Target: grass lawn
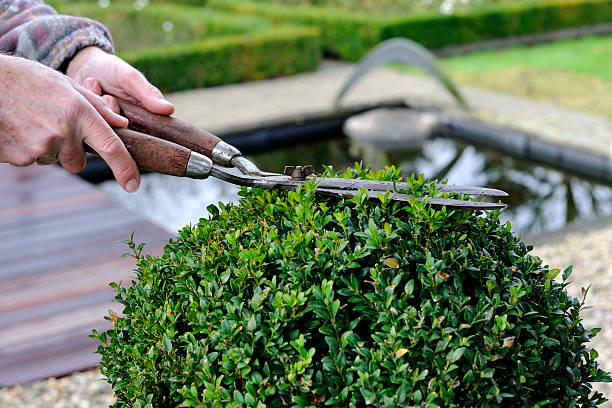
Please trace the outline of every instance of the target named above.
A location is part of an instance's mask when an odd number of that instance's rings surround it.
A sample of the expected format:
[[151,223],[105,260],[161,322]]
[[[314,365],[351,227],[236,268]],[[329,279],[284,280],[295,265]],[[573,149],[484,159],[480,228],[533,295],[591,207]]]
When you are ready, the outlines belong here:
[[612,118],[612,36],[597,36],[526,47],[516,47],[503,50],[481,52],[443,59],[442,63],[454,81],[459,83],[546,101],[570,108],[587,111]]

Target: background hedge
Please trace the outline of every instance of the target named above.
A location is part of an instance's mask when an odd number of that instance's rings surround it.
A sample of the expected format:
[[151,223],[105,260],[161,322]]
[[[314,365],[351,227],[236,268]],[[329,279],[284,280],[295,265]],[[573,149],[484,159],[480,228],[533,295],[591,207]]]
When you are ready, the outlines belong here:
[[[75,3],[70,0],[49,0],[61,13],[87,16],[100,21],[109,27],[114,37],[118,54],[143,70],[166,92],[208,85],[217,85],[298,73],[316,69],[321,59],[321,42],[327,54],[348,60],[357,60],[381,41],[395,37],[407,37],[429,48],[436,48],[452,45],[612,21],[612,0],[530,0],[493,4],[470,11],[446,15],[435,13],[400,15],[352,12],[333,7],[317,6],[294,6],[263,1],[243,0],[156,0],[141,10],[135,10],[132,2],[122,3],[113,0],[110,7],[102,8],[93,0]],[[164,24],[172,23],[172,30],[162,30]]]
[[[213,37],[258,32],[271,29],[271,24],[267,19],[257,16],[239,16],[225,12],[201,7],[192,7],[170,4],[156,4],[137,11],[131,3],[112,3],[111,7],[101,8],[97,4],[87,3],[69,3],[56,6],[58,13],[85,16],[101,22],[111,31],[116,49],[118,53],[146,48],[153,46],[178,44],[187,42],[204,40]],[[166,22],[172,23],[172,29],[168,31],[164,30],[162,25]]]
[[276,22],[289,22],[317,26],[322,30],[325,52],[349,60],[358,60],[371,48],[383,40],[395,37],[407,37],[429,48],[438,48],[444,46],[485,40],[612,21],[612,0],[547,0],[527,1],[485,6],[475,11],[446,15],[435,13],[399,16],[386,16],[352,13],[334,8],[320,7],[300,7],[277,4],[238,0],[207,0],[209,6],[244,15],[251,14],[264,16]]
[[321,59],[321,46],[318,32],[315,28],[283,26],[253,34],[242,36],[225,36],[202,41],[147,49],[125,53],[120,56],[142,72],[164,92],[256,80],[283,75],[291,75],[316,69]]
[[[174,91],[206,86],[219,85],[299,73],[317,69],[322,54],[318,28],[293,26],[285,24],[273,24],[260,16],[238,15],[207,8],[173,4],[155,3],[137,11],[131,3],[112,2],[110,7],[100,8],[97,3],[87,2],[74,3],[62,1],[53,4],[59,13],[86,16],[104,23],[112,33],[117,54],[139,69],[157,86],[164,92]],[[167,31],[163,29],[164,23],[171,23],[172,29]]]

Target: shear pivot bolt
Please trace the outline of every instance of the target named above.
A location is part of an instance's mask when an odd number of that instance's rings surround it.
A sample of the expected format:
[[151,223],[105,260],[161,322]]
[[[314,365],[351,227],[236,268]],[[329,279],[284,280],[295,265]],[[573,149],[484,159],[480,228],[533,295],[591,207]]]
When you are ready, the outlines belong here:
[[294,179],[304,179],[308,176],[314,173],[314,169],[312,165],[308,165],[304,166],[285,166],[284,170],[284,174]]

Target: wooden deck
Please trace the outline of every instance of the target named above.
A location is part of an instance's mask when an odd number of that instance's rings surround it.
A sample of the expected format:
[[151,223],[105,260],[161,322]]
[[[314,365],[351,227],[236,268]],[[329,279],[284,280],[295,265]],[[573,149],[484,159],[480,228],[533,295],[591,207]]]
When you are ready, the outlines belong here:
[[60,376],[95,366],[100,358],[95,352],[98,342],[88,337],[92,329],[105,330],[110,326],[103,318],[109,309],[120,310],[120,305],[112,302],[113,292],[108,285],[111,281],[129,280],[135,259],[120,257],[128,248],[119,242],[128,238],[134,230],[137,242],[147,242],[146,253],[159,253],[171,234],[110,200],[107,195],[95,187],[55,166],[18,168],[0,163],[0,386],[8,386],[54,376]]

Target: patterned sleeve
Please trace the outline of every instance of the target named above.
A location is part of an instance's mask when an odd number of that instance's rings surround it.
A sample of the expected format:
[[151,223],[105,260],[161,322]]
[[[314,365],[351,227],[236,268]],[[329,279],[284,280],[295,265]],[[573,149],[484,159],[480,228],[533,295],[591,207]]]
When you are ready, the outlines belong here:
[[0,0],[0,52],[8,53],[14,55],[37,61],[54,69],[64,68],[63,63],[71,58],[78,50],[87,46],[95,45],[110,53],[114,52],[110,33],[102,24],[87,18],[58,15],[53,8],[45,4],[40,0]]

